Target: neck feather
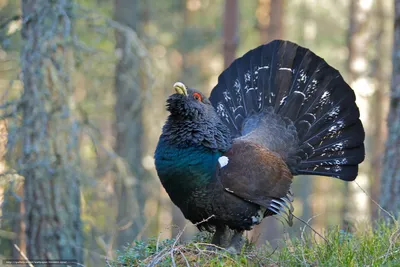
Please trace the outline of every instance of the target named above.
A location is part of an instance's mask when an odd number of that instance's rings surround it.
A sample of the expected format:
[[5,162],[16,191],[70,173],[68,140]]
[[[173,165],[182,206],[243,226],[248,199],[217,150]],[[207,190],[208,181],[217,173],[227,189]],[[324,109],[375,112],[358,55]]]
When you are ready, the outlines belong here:
[[167,144],[181,148],[200,147],[204,147],[211,150],[225,152],[230,148],[232,142],[229,130],[218,118],[210,120],[201,120],[197,121],[187,120],[182,120],[170,115],[164,127],[160,140],[163,139]]
[[218,159],[223,153],[201,146],[194,146],[182,148],[176,146],[166,145],[160,140],[155,153],[155,162],[157,171],[161,181],[168,191],[169,189],[190,190],[207,185],[212,181],[216,168]]

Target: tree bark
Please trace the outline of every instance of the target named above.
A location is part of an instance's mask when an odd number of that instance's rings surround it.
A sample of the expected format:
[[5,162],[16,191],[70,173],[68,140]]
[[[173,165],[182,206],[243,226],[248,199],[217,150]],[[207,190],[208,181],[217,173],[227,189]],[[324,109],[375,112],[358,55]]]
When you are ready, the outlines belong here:
[[[129,39],[124,32],[116,30],[115,34],[116,40],[116,52],[118,59],[115,71],[115,95],[116,99],[115,108],[115,132],[116,137],[115,150],[118,155],[127,162],[130,170],[131,176],[118,177],[115,185],[118,201],[118,209],[117,222],[118,228],[116,244],[118,248],[132,242],[137,236],[145,223],[145,219],[143,213],[146,197],[143,184],[145,183],[147,173],[143,167],[142,162],[145,149],[145,137],[143,113],[143,89],[140,80],[139,63]],[[137,32],[139,28],[139,1],[135,0],[115,0],[114,5],[114,19],[123,25],[127,26]]]
[[26,250],[28,259],[53,260],[76,260],[83,264],[83,255],[82,251],[83,243],[80,215],[80,191],[78,175],[79,157],[77,146],[77,124],[73,121],[70,103],[73,90],[71,82],[71,74],[73,66],[71,50],[68,43],[72,38],[73,16],[71,16],[72,6],[70,1],[42,0],[22,0],[22,8],[23,22],[22,35],[24,42],[21,53],[21,65],[24,89],[21,101],[22,121],[19,129],[21,144],[21,156],[16,167],[24,178],[24,197],[26,232]]
[[393,62],[392,79],[390,99],[390,105],[388,117],[388,137],[386,143],[386,149],[383,164],[381,182],[381,191],[380,202],[383,208],[397,215],[399,214],[400,210],[400,0],[395,0],[394,33],[393,54]]
[[[382,171],[384,148],[385,150],[386,128],[385,122],[386,118],[387,104],[389,103],[388,88],[388,74],[385,67],[386,60],[390,52],[389,51],[387,42],[388,36],[386,28],[386,8],[384,0],[376,0],[376,14],[377,30],[375,64],[375,76],[374,74],[376,90],[371,98],[371,107],[369,116],[373,122],[372,128],[371,159],[371,168],[370,172],[372,180],[371,181],[371,197],[375,200],[379,201],[380,189],[380,178]],[[371,205],[371,215],[372,219],[379,219],[379,210],[377,205]]]
[[[372,91],[365,87],[370,85],[366,82],[368,78],[367,70],[368,72],[367,46],[370,36],[368,29],[368,24],[372,9],[372,3],[366,4],[361,0],[352,0],[350,6],[349,19],[350,19],[348,35],[348,69],[349,83],[355,92],[358,106],[360,110],[362,123],[368,134],[371,122],[365,117],[369,112],[369,102],[370,96],[365,92]],[[343,209],[343,222],[344,228],[351,228],[352,224],[356,220],[367,220],[370,216],[369,202],[367,197],[354,183],[350,184],[346,183],[345,188],[345,199]],[[368,151],[370,151],[371,143],[370,136],[367,135],[365,142],[367,152],[365,161],[360,166],[357,181],[366,191],[370,191],[370,176],[369,172],[371,161]]]
[[224,62],[224,67],[226,68],[234,61],[239,40],[239,28],[238,30],[239,17],[238,0],[225,0],[224,24],[223,29],[224,29],[223,36],[224,42],[223,46]]
[[258,23],[258,27],[260,35],[260,39],[262,43],[267,43],[277,39],[282,39],[283,35],[283,30],[284,26],[283,24],[284,0],[258,0],[258,6],[256,11],[256,15]]

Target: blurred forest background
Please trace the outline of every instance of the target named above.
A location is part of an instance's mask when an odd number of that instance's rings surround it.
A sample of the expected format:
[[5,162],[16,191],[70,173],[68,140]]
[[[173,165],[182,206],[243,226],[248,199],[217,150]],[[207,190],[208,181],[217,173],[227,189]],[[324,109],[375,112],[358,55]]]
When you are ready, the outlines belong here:
[[[381,217],[380,210],[370,199],[378,201],[386,209],[392,212],[400,211],[400,162],[399,158],[400,106],[399,77],[393,76],[393,97],[390,102],[392,70],[400,74],[399,53],[392,58],[395,7],[394,1],[380,0],[254,0],[250,1],[228,0],[172,0],[166,1],[146,0],[0,0],[0,258],[22,258],[20,250],[30,258],[43,259],[76,259],[88,266],[102,266],[105,258],[114,258],[116,250],[133,241],[151,238],[171,238],[186,226],[182,239],[189,240],[198,232],[171,202],[158,180],[154,167],[153,152],[166,117],[165,100],[173,91],[172,84],[179,80],[208,94],[216,83],[218,75],[236,58],[251,49],[275,39],[287,39],[309,48],[339,70],[355,91],[366,131],[366,160],[361,166],[357,183],[345,183],[328,177],[297,177],[294,183],[295,215],[308,222],[318,231],[338,225],[347,230],[371,226],[371,222]],[[275,246],[284,235],[299,235],[303,223],[296,221],[292,228],[285,227],[273,218],[269,218],[247,235],[260,245],[269,242]],[[387,155],[384,161],[386,135],[391,131],[393,135],[388,141]],[[387,117],[391,102],[393,109],[388,123],[394,126],[387,131]]]

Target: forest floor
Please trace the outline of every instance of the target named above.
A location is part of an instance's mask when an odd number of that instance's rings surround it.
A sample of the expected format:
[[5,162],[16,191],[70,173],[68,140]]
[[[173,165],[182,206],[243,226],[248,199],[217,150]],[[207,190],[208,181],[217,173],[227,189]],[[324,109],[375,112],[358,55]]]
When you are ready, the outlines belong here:
[[178,234],[178,240],[172,239],[161,241],[157,239],[151,239],[145,242],[141,241],[136,241],[130,246],[119,252],[115,261],[107,261],[108,266],[112,267],[123,266],[196,266],[209,267],[232,266],[333,266],[400,266],[400,230],[398,222],[392,223],[381,221],[373,226],[363,227],[351,233],[346,232],[337,228],[327,230],[322,237],[314,232],[303,230],[298,237],[291,238],[287,237],[282,241],[278,248],[273,248],[269,244],[256,248],[251,243],[247,243],[240,254],[233,255],[222,249],[210,249],[210,235],[204,234],[198,235],[192,242],[180,243]]

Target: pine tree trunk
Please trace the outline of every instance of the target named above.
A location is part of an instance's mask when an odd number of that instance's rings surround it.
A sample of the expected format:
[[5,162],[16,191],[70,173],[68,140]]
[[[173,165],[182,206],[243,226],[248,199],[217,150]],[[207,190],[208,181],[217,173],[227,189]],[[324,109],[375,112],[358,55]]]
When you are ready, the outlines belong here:
[[386,149],[383,163],[381,183],[381,189],[380,204],[388,211],[398,215],[400,211],[400,0],[395,1],[394,33],[393,56],[393,62],[392,79],[390,101],[390,106],[388,118],[388,137],[386,143]]
[[[386,59],[389,53],[388,43],[387,45],[388,34],[386,28],[386,12],[385,0],[376,0],[376,7],[377,35],[375,62],[375,79],[376,89],[371,99],[370,119],[374,122],[372,126],[371,149],[371,168],[370,172],[372,180],[371,181],[371,198],[378,201],[380,192],[380,181],[382,169],[386,135],[386,119],[387,103],[389,103],[388,91],[387,72],[385,66]],[[371,215],[372,219],[379,219],[379,210],[377,205],[371,205]]]
[[257,26],[260,36],[260,40],[262,44],[268,43],[269,39],[269,29],[271,17],[271,0],[258,0],[258,4],[256,10]]
[[258,0],[258,6],[256,11],[256,15],[258,23],[258,27],[260,35],[260,39],[263,44],[267,43],[277,39],[282,39],[283,35],[283,20],[284,4],[284,0]]
[[[143,185],[147,174],[142,164],[145,147],[145,137],[143,115],[143,89],[141,85],[138,59],[135,55],[129,40],[124,32],[116,30],[115,34],[116,40],[116,53],[118,60],[115,71],[115,95],[116,99],[115,108],[115,112],[116,116],[115,120],[116,138],[115,151],[122,159],[126,161],[129,167],[131,175],[126,175],[118,177],[115,185],[118,201],[118,209],[117,222],[118,228],[116,244],[118,248],[132,242],[137,236],[145,223],[145,220],[143,212],[146,196]],[[114,19],[121,24],[127,26],[136,32],[138,29],[139,17],[139,1],[133,0],[115,0],[114,5]]]
[[71,82],[71,74],[73,66],[73,56],[68,42],[72,39],[73,18],[71,1],[41,0],[22,0],[23,23],[22,34],[24,42],[21,54],[21,60],[24,89],[21,102],[22,118],[20,130],[21,150],[21,157],[16,167],[24,178],[24,197],[26,232],[26,252],[28,259],[55,260],[61,259],[75,260],[83,264],[83,256],[82,249],[83,245],[80,216],[80,198],[79,175],[78,169],[79,161],[77,146],[77,126],[72,117],[72,111],[70,106],[73,89]]
[[239,30],[238,25],[239,21],[239,17],[238,0],[225,0],[224,24],[224,31],[223,35],[224,39],[223,49],[224,57],[224,67],[227,68],[234,60],[236,56],[236,50],[238,46],[239,38]]
[[[362,122],[367,133],[369,132],[369,121],[366,116],[369,112],[369,95],[366,95],[367,89],[364,82],[367,78],[367,67],[369,63],[366,57],[367,53],[367,45],[369,38],[368,24],[372,9],[372,3],[366,4],[361,0],[352,0],[350,4],[350,10],[349,14],[350,22],[348,34],[348,48],[349,52],[348,61],[348,65],[349,83],[355,92],[357,104],[360,110]],[[346,183],[345,188],[345,200],[343,210],[343,223],[345,228],[350,228],[353,222],[357,220],[367,220],[370,216],[369,202],[366,195],[353,183]],[[369,172],[371,161],[368,151],[370,150],[371,144],[370,136],[366,136],[365,144],[367,153],[365,161],[360,166],[357,181],[366,191],[370,190],[369,186],[370,176]]]

